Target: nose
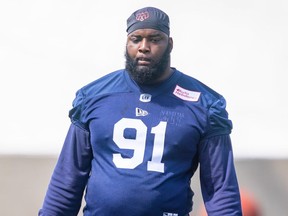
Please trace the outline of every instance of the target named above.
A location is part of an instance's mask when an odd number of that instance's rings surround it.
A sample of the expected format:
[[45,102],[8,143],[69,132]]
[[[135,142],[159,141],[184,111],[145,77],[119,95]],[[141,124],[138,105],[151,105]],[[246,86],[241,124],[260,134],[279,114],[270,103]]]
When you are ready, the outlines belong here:
[[144,53],[150,52],[150,46],[148,41],[146,40],[148,39],[143,39],[140,44],[139,47],[139,52]]

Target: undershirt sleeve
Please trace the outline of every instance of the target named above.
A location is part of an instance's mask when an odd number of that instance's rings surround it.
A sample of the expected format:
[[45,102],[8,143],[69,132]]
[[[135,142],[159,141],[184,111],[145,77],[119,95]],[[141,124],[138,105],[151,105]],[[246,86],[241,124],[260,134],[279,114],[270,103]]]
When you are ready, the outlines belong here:
[[200,145],[199,153],[200,173],[201,187],[203,199],[205,204],[206,210],[209,216],[229,215],[238,216],[242,216],[241,209],[241,204],[237,179],[234,164],[231,142],[229,135],[219,135],[202,141]]
[[77,215],[82,203],[82,199],[91,168],[92,152],[89,137],[89,133],[81,128],[73,124],[71,124],[60,155],[49,184],[42,208],[39,212],[39,216],[70,215],[70,216]]

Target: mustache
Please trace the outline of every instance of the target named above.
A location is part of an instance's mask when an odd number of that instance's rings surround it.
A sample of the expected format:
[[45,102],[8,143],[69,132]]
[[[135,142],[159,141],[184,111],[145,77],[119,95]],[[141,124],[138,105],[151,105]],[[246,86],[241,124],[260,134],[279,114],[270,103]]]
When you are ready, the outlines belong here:
[[150,58],[142,57],[136,57],[136,61],[142,60],[143,61],[151,61],[151,59]]

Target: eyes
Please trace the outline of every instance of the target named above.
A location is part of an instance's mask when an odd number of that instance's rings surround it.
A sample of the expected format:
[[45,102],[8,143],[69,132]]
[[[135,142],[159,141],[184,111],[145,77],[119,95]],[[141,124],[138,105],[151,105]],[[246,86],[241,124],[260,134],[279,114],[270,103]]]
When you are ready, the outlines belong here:
[[145,39],[147,39],[147,42],[150,42],[156,44],[162,41],[163,38],[162,37],[157,35],[158,36],[150,36],[146,38],[139,36],[134,35],[130,36],[130,41],[136,44],[144,40]]

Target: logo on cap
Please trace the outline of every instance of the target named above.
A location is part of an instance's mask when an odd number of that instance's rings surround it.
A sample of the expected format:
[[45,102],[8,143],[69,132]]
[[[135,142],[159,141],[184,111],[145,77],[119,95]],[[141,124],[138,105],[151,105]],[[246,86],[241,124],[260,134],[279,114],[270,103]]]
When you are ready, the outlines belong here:
[[149,18],[149,12],[147,11],[143,11],[145,12],[141,12],[137,14],[136,15],[136,20],[141,21],[143,21]]

